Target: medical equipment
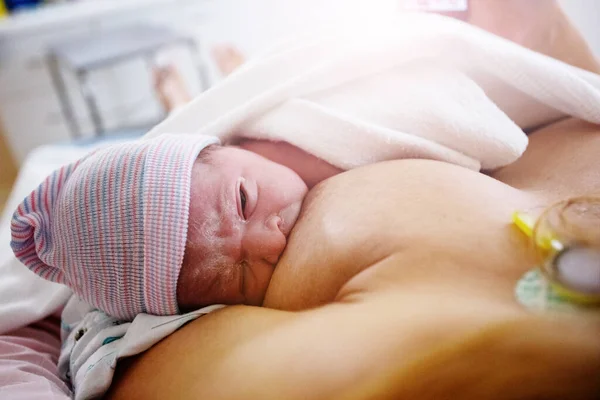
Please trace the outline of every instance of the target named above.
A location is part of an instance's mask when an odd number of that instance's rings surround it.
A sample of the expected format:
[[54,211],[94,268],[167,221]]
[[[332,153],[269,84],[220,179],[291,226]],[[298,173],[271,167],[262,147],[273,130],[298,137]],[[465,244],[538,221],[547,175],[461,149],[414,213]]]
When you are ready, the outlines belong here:
[[533,243],[541,257],[540,270],[558,296],[568,302],[591,306],[600,306],[600,249],[589,244],[563,237],[558,233],[556,227],[546,218],[541,218],[536,222],[534,218],[527,214],[516,211],[513,215],[513,222]]

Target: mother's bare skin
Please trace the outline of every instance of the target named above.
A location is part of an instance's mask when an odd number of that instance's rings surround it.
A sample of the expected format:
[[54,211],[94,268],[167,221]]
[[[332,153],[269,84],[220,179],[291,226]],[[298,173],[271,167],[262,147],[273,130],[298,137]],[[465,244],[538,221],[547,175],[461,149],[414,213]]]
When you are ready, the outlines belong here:
[[[510,226],[510,213],[517,208],[537,212],[558,199],[600,191],[600,128],[569,118],[532,134],[530,147],[520,161],[495,173],[493,178],[434,161],[410,160],[385,163],[345,173],[323,183],[312,192],[267,294],[265,305],[281,309],[233,307],[214,313],[186,326],[123,368],[113,388],[112,398],[245,398],[278,399],[386,398],[429,399],[450,398],[493,399],[515,398],[578,399],[591,398],[600,391],[598,380],[590,379],[592,372],[600,370],[599,321],[563,318],[541,320],[527,314],[513,300],[514,283],[536,260],[521,235]],[[502,337],[519,339],[514,344],[490,341],[477,360],[474,349],[457,354],[458,364],[429,364],[429,368],[411,375],[412,366],[431,357],[431,351],[456,343],[469,343],[474,334],[501,326],[513,327]],[[566,32],[561,47],[550,49],[555,56],[568,53],[570,62],[596,69],[588,50],[577,45],[566,23],[558,21]],[[555,2],[548,2],[538,11],[552,15]],[[481,384],[482,378],[498,377],[497,386]],[[532,329],[522,330],[525,321]],[[411,393],[409,386],[422,388]],[[526,368],[518,367],[527,359]]]
[[600,66],[582,37],[565,15],[556,1],[552,0],[469,0],[469,17],[468,22],[533,50],[573,65],[596,73],[600,72]]
[[[398,370],[407,370],[434,349],[457,341],[464,342],[479,332],[533,318],[512,299],[515,281],[537,261],[519,232],[510,226],[510,213],[516,209],[540,210],[551,201],[545,194],[518,190],[479,173],[433,161],[407,160],[379,164],[341,174],[318,186],[309,199],[270,285],[265,305],[283,310],[305,310],[297,312],[260,308],[234,307],[205,316],[161,342],[128,367],[115,386],[117,398],[167,398],[236,398],[285,399],[331,398]],[[514,359],[490,351],[488,359],[498,363],[499,374],[524,357],[533,359],[545,354],[551,360],[529,369],[539,377],[529,389],[539,398],[558,399],[543,390],[563,391],[600,366],[599,325],[589,321],[556,318],[535,326],[535,332],[579,332],[579,341],[566,346],[562,335],[538,353],[530,347],[541,339],[536,336],[523,337]],[[469,398],[505,399],[506,388]],[[598,382],[588,379],[582,391],[600,390]],[[519,380],[525,379],[524,371],[506,386],[517,389]],[[435,387],[449,388],[451,380],[438,380]],[[417,399],[441,398],[421,392]],[[564,361],[563,352],[578,356]],[[558,362],[561,368],[554,372],[548,370]],[[398,393],[404,389],[398,382]],[[591,168],[600,168],[597,161]],[[600,189],[598,180],[593,189]]]

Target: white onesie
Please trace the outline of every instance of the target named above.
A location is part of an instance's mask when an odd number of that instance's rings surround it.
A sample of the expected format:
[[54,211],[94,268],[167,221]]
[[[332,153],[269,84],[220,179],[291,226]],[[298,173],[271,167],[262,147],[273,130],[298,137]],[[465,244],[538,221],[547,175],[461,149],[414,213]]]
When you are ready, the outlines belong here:
[[156,316],[145,314],[138,314],[132,322],[121,321],[89,306],[75,296],[71,296],[62,313],[61,330],[62,347],[59,359],[59,372],[63,380],[71,383],[76,400],[101,397],[110,387],[118,360],[144,352],[188,322],[213,311],[225,307],[221,305],[215,305],[182,315],[170,316]]

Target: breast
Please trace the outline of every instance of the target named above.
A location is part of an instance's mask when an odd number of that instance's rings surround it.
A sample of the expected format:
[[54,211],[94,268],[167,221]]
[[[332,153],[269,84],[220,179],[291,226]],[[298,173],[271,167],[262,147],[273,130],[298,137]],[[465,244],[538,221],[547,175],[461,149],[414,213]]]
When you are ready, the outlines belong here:
[[[445,259],[454,259],[456,263],[486,269],[495,274],[499,272],[509,279],[515,279],[524,269],[522,260],[527,257],[523,239],[511,226],[510,217],[514,210],[539,207],[535,200],[529,195],[482,174],[448,164],[425,160],[402,160],[373,165],[341,174],[316,187],[306,199],[301,214],[271,281],[264,305],[269,307],[293,310],[309,308],[333,301],[342,286],[362,271],[395,253],[412,260],[418,252],[435,252]],[[418,265],[398,265],[406,269],[427,267]]]

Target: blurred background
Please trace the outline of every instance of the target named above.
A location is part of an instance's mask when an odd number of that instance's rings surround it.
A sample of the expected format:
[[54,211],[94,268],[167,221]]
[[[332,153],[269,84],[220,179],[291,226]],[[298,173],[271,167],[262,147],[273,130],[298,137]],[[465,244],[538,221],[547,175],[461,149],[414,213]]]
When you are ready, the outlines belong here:
[[[37,0],[0,0],[0,210],[15,177],[19,166],[33,149],[46,144],[93,141],[103,137],[141,135],[168,113],[174,98],[195,95],[209,88],[248,59],[283,37],[342,19],[360,28],[362,20],[401,11],[405,0],[87,0],[41,1]],[[560,5],[586,38],[596,55],[600,55],[600,2],[595,0],[561,0]]]

